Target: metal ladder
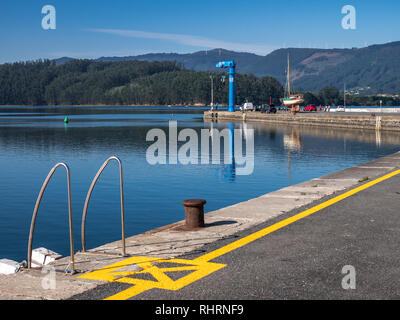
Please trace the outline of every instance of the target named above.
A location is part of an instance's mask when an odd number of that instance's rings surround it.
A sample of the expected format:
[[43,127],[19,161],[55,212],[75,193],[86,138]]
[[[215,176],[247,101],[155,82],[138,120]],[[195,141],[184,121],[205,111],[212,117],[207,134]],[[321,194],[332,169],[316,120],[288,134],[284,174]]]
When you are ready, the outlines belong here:
[[36,202],[31,223],[28,245],[28,266],[27,264],[28,269],[31,269],[32,263],[32,245],[35,226],[38,210],[45,191],[50,180],[54,174],[58,167],[62,167],[66,168],[67,176],[68,202],[69,218],[70,247],[71,260],[72,268],[72,273],[75,273],[74,247],[73,232],[72,214],[71,191],[71,187],[70,170],[68,166],[64,163],[59,163],[53,167],[49,173],[43,184]]
[[[74,247],[73,228],[72,213],[71,190],[71,176],[69,167],[64,163],[57,163],[51,170],[45,180],[39,193],[33,213],[29,235],[28,248],[28,269],[32,269],[32,246],[37,214],[45,191],[56,170],[60,167],[65,167],[67,174],[68,204],[69,218],[70,249],[70,251],[72,269],[71,273],[74,274],[76,272],[75,267],[75,256]],[[91,196],[94,188],[100,176],[108,164],[113,160],[118,161],[120,172],[120,188],[121,210],[122,241],[122,256],[126,256],[125,231],[125,219],[124,200],[123,177],[122,162],[118,157],[113,156],[106,160],[94,178],[88,192],[85,203],[82,220],[82,251],[86,253],[85,229],[86,219],[89,202]]]
[[82,245],[82,251],[86,253],[86,237],[85,239],[86,221],[87,211],[90,199],[94,188],[100,176],[108,164],[113,160],[117,161],[119,165],[120,175],[120,191],[121,213],[121,222],[122,244],[122,256],[126,256],[125,232],[125,219],[124,200],[123,177],[123,172],[121,160],[117,156],[113,156],[106,160],[94,178],[88,192],[85,202],[82,219],[81,233]]

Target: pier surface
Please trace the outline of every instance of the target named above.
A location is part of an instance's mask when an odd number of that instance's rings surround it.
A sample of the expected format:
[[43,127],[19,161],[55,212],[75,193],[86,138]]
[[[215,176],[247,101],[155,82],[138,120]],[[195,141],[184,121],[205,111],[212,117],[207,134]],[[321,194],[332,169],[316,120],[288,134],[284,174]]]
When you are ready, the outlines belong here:
[[[224,240],[213,243],[204,247],[204,252],[186,255],[184,259],[201,259],[206,256],[205,260],[225,266],[215,272],[178,290],[166,290],[155,288],[130,297],[135,292],[123,284],[110,284],[77,296],[73,299],[106,299],[120,291],[115,298],[154,300],[267,300],[333,300],[364,299],[373,300],[400,299],[399,259],[400,223],[398,210],[400,203],[400,173],[394,176],[381,181],[331,205],[328,204],[347,193],[329,197],[280,216],[258,226],[236,234],[238,245],[232,247],[232,241]],[[350,267],[354,270],[354,287],[348,288],[346,278],[349,274]],[[323,206],[319,211],[317,206]]]
[[[335,298],[397,298],[400,293],[397,289],[396,267],[398,263],[397,244],[400,240],[400,222],[397,209],[400,203],[400,152],[371,162],[279,190],[251,200],[208,213],[205,218],[206,228],[190,232],[182,230],[184,221],[126,239],[128,257],[121,257],[121,240],[92,250],[87,253],[78,252],[75,256],[78,274],[68,275],[61,273],[69,264],[69,258],[60,259],[52,265],[55,269],[55,287],[48,289],[48,272],[24,270],[12,276],[0,276],[0,299],[194,299]],[[358,290],[347,291],[341,288],[342,268],[346,265],[353,265],[358,272]]]

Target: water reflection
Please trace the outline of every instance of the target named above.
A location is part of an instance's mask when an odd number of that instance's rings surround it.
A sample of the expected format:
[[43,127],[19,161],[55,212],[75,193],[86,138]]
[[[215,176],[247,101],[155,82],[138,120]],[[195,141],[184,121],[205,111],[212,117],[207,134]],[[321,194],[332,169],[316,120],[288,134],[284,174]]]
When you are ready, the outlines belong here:
[[224,137],[224,151],[222,171],[222,177],[230,182],[235,182],[237,177],[237,176],[248,175],[252,175],[254,171],[255,154],[254,150],[255,146],[254,130],[252,124],[242,123],[228,123],[226,128],[221,129],[221,131],[213,131],[215,126],[211,123],[212,134],[213,152],[219,148],[221,143],[220,138]]
[[288,186],[292,185],[291,184],[290,173],[290,169],[291,152],[301,152],[302,147],[301,140],[301,136],[299,130],[293,128],[292,127],[290,135],[289,133],[284,134],[283,141],[284,147],[286,151],[287,149],[287,164],[288,168],[287,172],[288,182]]
[[282,125],[270,123],[264,124],[256,123],[253,128],[258,132],[267,132],[274,135],[277,132],[283,132],[289,136],[288,140],[292,139],[293,132],[301,133],[302,136],[308,136],[339,139],[376,144],[378,146],[383,144],[390,145],[400,145],[400,132],[392,131],[387,131],[364,129],[366,130],[358,129],[323,127],[312,126],[286,125]]
[[235,160],[235,140],[234,127],[233,123],[229,123],[229,152],[230,164],[229,162],[225,171],[225,175],[224,176],[231,182],[235,181],[236,172],[235,165],[236,167]]
[[[250,123],[244,123],[239,126],[251,126],[256,132],[257,136],[268,134],[270,143],[274,141],[278,136],[282,136],[282,144],[286,154],[287,174],[287,185],[292,185],[291,176],[293,164],[293,156],[297,159],[302,158],[301,154],[303,151],[303,140],[306,139],[308,147],[310,145],[309,141],[312,141],[315,149],[320,149],[320,154],[329,153],[336,147],[338,141],[342,141],[343,151],[346,154],[354,154],[354,142],[364,143],[376,146],[377,150],[381,149],[382,147],[391,145],[396,148],[400,143],[400,133],[396,132],[390,132],[378,130],[362,130],[326,127],[328,128],[293,125]],[[233,125],[228,122],[224,121],[217,121],[221,125]],[[260,150],[256,140],[256,149]],[[332,164],[325,163],[327,167]],[[304,155],[307,157],[307,153]]]
[[[218,175],[222,178],[230,182],[231,183],[235,181],[236,175],[235,151],[235,143],[234,124],[229,122],[228,127],[229,132],[228,143],[228,148],[224,149],[224,153],[226,152],[229,154],[225,154],[221,157],[222,163],[221,167],[217,169]],[[214,130],[215,129],[214,124],[215,123],[211,123],[210,127],[212,147],[212,151],[216,149],[216,145],[221,142],[215,140],[220,138],[220,134],[217,138]]]
[[379,147],[381,146],[382,142],[382,135],[381,130],[376,130],[376,146]]
[[300,131],[292,128],[290,133],[285,133],[284,136],[283,141],[285,150],[291,151],[295,151],[300,152],[302,148]]

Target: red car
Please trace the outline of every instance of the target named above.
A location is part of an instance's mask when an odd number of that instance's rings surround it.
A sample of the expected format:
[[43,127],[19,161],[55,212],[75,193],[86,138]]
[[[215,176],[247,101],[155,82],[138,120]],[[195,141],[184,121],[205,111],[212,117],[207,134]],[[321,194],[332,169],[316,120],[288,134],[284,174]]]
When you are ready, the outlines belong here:
[[307,105],[305,108],[305,111],[311,112],[315,111],[313,112],[317,112],[317,107],[315,105],[309,104],[311,105]]

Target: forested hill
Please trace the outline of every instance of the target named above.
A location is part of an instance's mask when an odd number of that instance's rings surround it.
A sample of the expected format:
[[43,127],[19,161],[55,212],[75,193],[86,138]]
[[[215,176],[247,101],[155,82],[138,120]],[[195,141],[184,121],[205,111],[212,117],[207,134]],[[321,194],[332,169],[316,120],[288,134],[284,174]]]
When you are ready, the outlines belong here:
[[[210,75],[214,76],[214,102],[227,105],[229,84],[221,79],[221,73],[201,72],[185,69],[182,64],[174,62],[123,61],[115,62],[98,62],[91,60],[72,60],[59,65],[53,61],[41,61],[7,64],[0,65],[0,105],[101,105],[188,105],[199,104],[208,105],[211,101],[211,82]],[[283,95],[283,89],[277,80],[270,77],[257,78],[252,75],[237,75],[237,104],[242,103],[247,100],[258,104],[267,103],[271,96],[276,104]]]
[[[238,64],[238,72],[245,74],[253,74],[257,76],[270,76],[275,78],[284,85],[288,53],[290,53],[292,74],[294,87],[299,90],[315,92],[327,86],[334,86],[342,89],[345,83],[347,89],[363,88],[365,93],[391,93],[396,94],[400,93],[400,41],[386,44],[369,46],[364,48],[344,49],[308,49],[297,48],[279,49],[265,56],[261,56],[249,53],[240,53],[219,49],[196,52],[192,54],[151,54],[128,57],[102,57],[96,61],[127,61],[131,60],[152,61],[174,61],[182,63],[188,69],[199,71],[217,71],[215,66],[218,61],[234,59]],[[63,58],[55,61],[60,64],[68,60],[68,58]]]

